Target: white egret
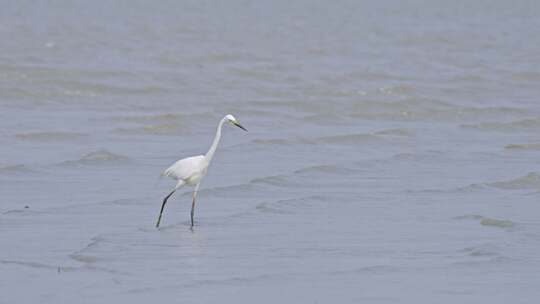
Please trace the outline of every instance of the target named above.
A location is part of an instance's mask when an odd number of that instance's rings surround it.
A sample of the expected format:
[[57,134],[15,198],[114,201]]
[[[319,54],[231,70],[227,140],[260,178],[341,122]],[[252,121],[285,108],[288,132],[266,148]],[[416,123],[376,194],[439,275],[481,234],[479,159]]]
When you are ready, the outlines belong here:
[[163,211],[167,200],[180,188],[185,185],[190,186],[194,186],[193,197],[191,211],[191,228],[194,224],[193,220],[196,196],[202,179],[206,174],[208,167],[213,157],[220,140],[222,127],[225,122],[247,131],[235,118],[233,115],[228,114],[219,122],[214,140],[210,148],[206,154],[185,158],[177,161],[163,172],[161,176],[167,176],[177,180],[177,183],[173,190],[164,198],[159,216],[155,227],[159,227]]

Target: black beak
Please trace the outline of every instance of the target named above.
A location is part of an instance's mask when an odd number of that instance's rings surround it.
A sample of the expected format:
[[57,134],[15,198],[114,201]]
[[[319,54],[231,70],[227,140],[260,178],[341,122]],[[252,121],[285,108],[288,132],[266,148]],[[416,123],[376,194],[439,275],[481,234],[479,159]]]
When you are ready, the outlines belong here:
[[238,123],[237,122],[233,122],[234,125],[238,127],[247,132],[248,130]]

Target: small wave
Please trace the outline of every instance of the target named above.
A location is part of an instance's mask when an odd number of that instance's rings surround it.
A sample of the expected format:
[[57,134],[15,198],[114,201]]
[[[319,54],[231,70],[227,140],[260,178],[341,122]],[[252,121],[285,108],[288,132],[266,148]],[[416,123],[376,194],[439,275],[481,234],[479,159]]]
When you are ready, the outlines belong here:
[[523,189],[540,189],[540,175],[535,172],[531,172],[525,176],[510,180],[497,182],[487,183],[486,185],[497,188],[502,189],[516,190]]
[[[204,188],[199,191],[200,194],[205,195],[222,196],[226,194],[229,198],[231,194],[235,194],[236,197],[240,194],[247,193],[251,194],[254,189],[253,185],[249,184],[240,184],[238,185],[226,186],[222,187]],[[182,195],[185,196],[192,196],[191,192],[187,192]]]
[[390,159],[386,158],[380,159],[377,161],[388,162],[389,160],[404,161],[402,160],[409,161],[416,161],[420,162],[431,161],[440,161],[444,156],[444,152],[433,150],[429,150],[423,153],[419,153],[403,152],[392,155]]
[[124,199],[118,199],[110,201],[103,202],[102,204],[107,205],[129,206],[138,206],[146,204],[146,200],[142,200],[135,198],[128,198]]
[[289,206],[300,207],[314,207],[312,206],[317,205],[320,203],[325,203],[329,201],[329,199],[327,196],[319,195],[310,195],[312,196],[308,196],[296,198],[280,200],[276,202],[277,204]]
[[537,83],[540,82],[540,73],[535,71],[536,72],[530,71],[524,71],[522,72],[516,72],[511,75],[511,79],[519,81],[528,81],[533,83]]
[[87,252],[92,250],[104,243],[106,241],[104,237],[98,235],[98,236],[93,237],[91,238],[89,243],[82,248],[76,251],[69,255],[70,257],[71,258],[77,261],[84,263],[95,263],[97,260],[97,258],[89,255],[88,256]]
[[114,163],[124,162],[130,159],[126,156],[121,155],[112,153],[106,150],[99,150],[97,151],[91,152],[84,155],[78,160],[74,161],[66,161],[61,164],[66,165],[91,165],[95,164]]
[[489,218],[482,218],[482,219],[480,222],[481,225],[486,226],[490,226],[502,228],[509,228],[514,226],[515,225],[512,221],[508,220],[504,220]]
[[480,260],[482,261],[477,260],[473,260],[457,262],[451,263],[454,265],[460,267],[465,267],[469,268],[472,267],[476,267],[481,264],[494,265],[496,265],[496,267],[500,267],[502,264],[507,263],[512,261],[513,259],[506,256],[504,256],[500,254],[497,254],[493,256],[485,256]]
[[[298,99],[296,95],[287,90],[283,91],[273,89],[265,92],[271,99],[259,100],[255,103],[259,108],[265,110],[270,110],[273,112],[279,112],[288,117],[304,120],[305,119],[309,120],[312,119],[316,120],[327,117],[326,121],[332,120],[333,118],[337,118],[336,122],[340,122],[341,119],[345,118],[349,118],[350,111],[348,110],[337,109],[335,103],[329,103],[326,98],[319,98],[323,95],[329,94],[333,96],[337,94],[323,91],[314,99]],[[304,89],[303,91],[309,95],[315,93],[315,91],[311,89]],[[356,92],[349,93],[357,96],[363,94]],[[338,93],[337,95],[342,95],[342,93]]]
[[263,213],[282,214],[290,214],[292,213],[285,210],[282,210],[273,206],[271,205],[273,204],[266,202],[264,202],[259,204],[254,208],[258,211]]
[[131,116],[115,118],[115,120],[119,120],[123,121],[140,123],[157,122],[165,122],[176,121],[180,120],[180,115],[174,114],[158,114],[154,115],[149,115]]
[[462,192],[474,192],[484,190],[488,188],[489,186],[485,184],[470,184],[470,185],[453,189],[453,191]]
[[74,260],[80,262],[84,264],[92,264],[98,262],[99,260],[97,257],[89,255],[81,254],[71,254],[70,257]]
[[386,87],[382,87],[377,90],[379,94],[380,93],[386,95],[394,95],[405,96],[415,91],[415,87],[407,85],[395,85],[397,86]]
[[370,274],[383,274],[393,272],[400,270],[396,267],[387,265],[372,265],[374,266],[369,266],[358,268],[354,270],[355,273]]
[[483,216],[475,214],[468,214],[466,215],[458,216],[454,217],[454,219],[459,220],[480,220],[484,217]]
[[197,121],[213,119],[215,117],[210,113],[194,113],[190,114],[170,113],[166,113],[162,114],[152,114],[144,115],[124,116],[116,117],[112,119],[116,121],[121,121],[146,124],[147,123],[155,123],[159,124],[166,123],[173,123],[178,124],[184,122],[189,119],[191,121]]
[[480,215],[474,214],[469,214],[467,215],[457,216],[452,219],[461,220],[472,220],[479,221],[480,225],[485,226],[490,226],[502,228],[510,228],[516,225],[515,224],[515,223],[509,220],[497,219],[486,217]]
[[371,134],[349,134],[347,135],[343,135],[327,136],[314,139],[314,143],[337,144],[359,144],[381,140],[378,136]]
[[2,167],[0,167],[0,174],[7,174],[32,173],[37,172],[33,170],[22,164],[18,164],[20,165],[14,165]]
[[337,270],[329,272],[328,274],[334,275],[353,274],[364,274],[371,275],[382,274],[386,274],[398,271],[399,269],[398,267],[387,265],[374,265],[370,266],[366,266],[357,268],[352,268],[344,270]]
[[287,176],[283,175],[276,175],[274,176],[270,176],[252,179],[249,183],[256,184],[266,184],[274,186],[288,187],[292,186],[291,185],[290,181]]
[[0,260],[0,263],[8,265],[8,264],[15,265],[23,266],[36,269],[45,269],[56,270],[57,272],[66,271],[71,271],[77,269],[74,267],[69,267],[63,266],[51,265],[35,262],[24,261],[12,260]]
[[540,150],[540,143],[534,143],[532,144],[510,144],[505,146],[505,149],[514,150]]
[[108,95],[140,95],[145,94],[147,95],[163,93],[168,91],[168,89],[164,87],[153,85],[129,86],[113,85],[109,83],[101,83],[85,81],[67,80],[56,80],[55,82],[65,95],[89,96]]
[[98,161],[107,161],[126,160],[127,158],[128,157],[109,152],[105,150],[97,150],[99,151],[91,152],[85,155],[79,160],[84,161],[91,161],[89,162]]
[[367,94],[367,92],[361,90],[355,89],[346,89],[338,87],[328,86],[323,87],[316,85],[312,85],[314,86],[309,86],[302,89],[301,91],[303,95],[316,97],[317,98],[326,97],[330,98],[351,97],[363,96]]
[[376,119],[382,119],[396,121],[455,121],[477,119],[497,119],[501,117],[518,117],[528,114],[526,110],[516,108],[504,107],[490,107],[484,108],[456,106],[435,100],[409,99],[411,98],[400,101],[388,102],[362,101],[357,103],[346,115],[353,118]]
[[252,80],[258,80],[268,82],[277,80],[278,76],[274,73],[263,68],[252,68],[254,67],[247,68],[242,68],[234,67],[229,69],[229,73],[237,77]]
[[471,192],[489,189],[496,188],[506,190],[515,190],[540,189],[540,173],[532,172],[524,176],[514,179],[503,181],[484,183],[474,183],[467,186],[459,187],[447,190],[440,190],[446,192]]
[[265,139],[255,139],[251,141],[256,144],[269,145],[282,145],[280,146],[288,145],[301,144],[310,145],[333,144],[341,145],[354,144],[362,144],[364,143],[381,141],[383,137],[373,134],[365,133],[360,133],[356,134],[336,135],[311,138],[299,138],[287,139],[283,138]]
[[472,257],[488,257],[499,256],[498,249],[491,245],[485,245],[468,247],[464,248],[460,251]]
[[200,64],[220,64],[225,63],[244,62],[248,58],[255,61],[261,61],[264,59],[249,53],[243,53],[239,52],[233,53],[226,53],[220,52],[218,53],[214,53],[200,56],[192,58],[189,62],[196,62]]
[[533,118],[529,119],[525,119],[509,122],[487,122],[476,124],[464,124],[460,127],[471,129],[490,131],[500,131],[504,132],[523,131],[535,131],[540,129],[540,118]]
[[[391,158],[393,160],[418,160],[422,158],[424,156],[418,154],[407,152],[404,152],[393,155]],[[382,161],[387,161],[386,159]]]
[[29,210],[28,206],[24,206],[26,207],[23,209],[11,209],[1,213],[4,215],[17,215],[26,216],[42,214],[42,212],[41,211],[37,211]]
[[83,138],[88,135],[82,133],[68,132],[28,132],[26,133],[19,133],[15,135],[18,139],[30,141],[60,141],[77,140]]
[[326,197],[318,195],[314,195],[310,196],[296,198],[279,200],[272,202],[264,202],[259,204],[255,207],[257,211],[265,213],[282,214],[294,214],[297,209],[303,209],[315,207],[321,203],[325,203],[330,200]]
[[400,136],[410,136],[414,133],[410,130],[406,129],[401,129],[398,128],[394,129],[387,129],[375,132],[374,134],[377,135],[381,135]]
[[263,145],[290,145],[295,143],[293,140],[278,138],[274,139],[256,139],[252,140],[253,143]]
[[334,165],[316,165],[318,166],[313,166],[299,169],[293,172],[296,174],[309,174],[314,173],[335,174],[340,174],[338,175],[356,173],[357,171],[353,169],[342,167],[341,167]]
[[344,119],[345,118],[341,116],[336,114],[330,113],[332,114],[325,113],[321,113],[323,114],[315,114],[311,115],[301,118],[302,121],[307,122],[318,124],[334,124],[332,125],[339,124],[345,124]]
[[176,135],[186,133],[186,127],[176,123],[171,123],[167,124],[150,125],[134,128],[119,128],[114,130],[115,133],[133,135]]

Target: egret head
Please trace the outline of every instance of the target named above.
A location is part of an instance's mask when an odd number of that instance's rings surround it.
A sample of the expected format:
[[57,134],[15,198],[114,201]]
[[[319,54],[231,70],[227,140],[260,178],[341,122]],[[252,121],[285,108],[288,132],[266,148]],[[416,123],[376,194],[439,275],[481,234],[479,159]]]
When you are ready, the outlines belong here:
[[238,127],[242,129],[247,132],[247,129],[243,127],[233,115],[229,114],[225,116],[225,120],[230,124]]

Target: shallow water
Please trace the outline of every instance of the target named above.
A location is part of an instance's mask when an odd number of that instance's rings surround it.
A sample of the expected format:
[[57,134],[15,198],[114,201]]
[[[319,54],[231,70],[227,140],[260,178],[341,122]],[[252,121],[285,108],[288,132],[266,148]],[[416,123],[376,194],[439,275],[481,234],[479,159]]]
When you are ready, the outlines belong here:
[[[110,3],[34,2],[4,2],[0,11],[0,241],[0,303],[128,302],[145,303],[152,301],[271,303],[293,301],[298,303],[419,302],[436,298],[438,303],[529,303],[539,297],[540,201],[540,48],[538,1],[459,1],[455,3],[417,0],[403,4],[387,1],[274,1],[270,3],[189,1],[154,4],[130,1]],[[177,159],[207,152],[219,118],[232,112],[250,132],[227,127],[214,161],[201,187],[194,230],[189,229],[190,189],[178,192],[168,204],[160,230],[154,228],[161,200],[175,183],[159,179],[159,173]]]

